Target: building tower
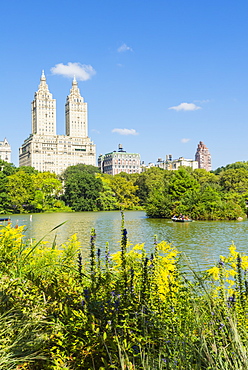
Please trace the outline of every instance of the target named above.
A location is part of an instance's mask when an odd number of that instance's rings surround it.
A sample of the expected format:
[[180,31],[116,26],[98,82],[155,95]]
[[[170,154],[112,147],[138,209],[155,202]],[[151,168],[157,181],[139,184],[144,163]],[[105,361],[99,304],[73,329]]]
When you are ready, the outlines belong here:
[[211,171],[211,156],[209,150],[206,146],[201,140],[198,145],[197,150],[195,155],[195,159],[198,163],[198,168],[202,168],[208,171]]
[[2,160],[10,163],[11,161],[11,147],[6,138],[2,141],[0,141],[0,159]]
[[80,94],[80,92],[75,76],[72,83],[72,87],[66,101],[65,107],[66,125],[66,135],[73,137],[81,137],[85,138],[88,137],[88,133],[87,110],[87,103],[85,103],[83,98]]
[[38,90],[35,94],[34,99],[32,103],[32,133],[40,135],[56,135],[56,100],[52,98],[52,94],[49,91],[45,75],[43,70],[40,80],[40,84]]

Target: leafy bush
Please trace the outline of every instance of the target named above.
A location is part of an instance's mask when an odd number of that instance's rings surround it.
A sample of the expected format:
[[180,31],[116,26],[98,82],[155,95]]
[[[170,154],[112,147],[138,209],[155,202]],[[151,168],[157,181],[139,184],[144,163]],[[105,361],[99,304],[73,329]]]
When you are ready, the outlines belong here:
[[248,257],[239,254],[233,244],[227,257],[221,256],[218,263],[203,273],[193,272],[193,278],[184,274],[180,267],[180,255],[173,246],[165,242],[158,242],[154,236],[154,247],[152,253],[148,254],[143,243],[133,246],[129,244],[123,218],[122,222],[120,251],[110,256],[108,243],[102,250],[96,250],[96,235],[93,229],[91,233],[89,257],[87,261],[83,260],[80,246],[75,234],[63,246],[49,245],[43,241],[33,242],[24,240],[24,228],[13,228],[9,225],[0,230],[0,324],[0,366],[2,370],[16,369],[30,370],[87,369],[173,369],[238,370],[247,369],[248,287],[246,276],[248,265]]

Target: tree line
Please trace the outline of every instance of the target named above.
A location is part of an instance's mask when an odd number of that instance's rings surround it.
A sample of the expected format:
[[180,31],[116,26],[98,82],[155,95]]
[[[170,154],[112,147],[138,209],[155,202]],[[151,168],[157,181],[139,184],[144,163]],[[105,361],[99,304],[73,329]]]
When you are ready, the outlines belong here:
[[210,172],[203,169],[192,170],[188,167],[181,167],[176,171],[163,170],[157,167],[153,167],[139,174],[128,174],[124,172],[114,176],[100,173],[97,167],[80,164],[70,167],[60,176],[47,172],[39,172],[31,167],[23,167],[17,168],[13,165],[0,160],[0,213],[25,213],[65,211],[106,211],[123,209],[132,210],[144,209],[149,217],[170,218],[175,214],[184,214],[196,220],[216,220],[245,218],[247,213],[248,193],[248,162],[237,162]]

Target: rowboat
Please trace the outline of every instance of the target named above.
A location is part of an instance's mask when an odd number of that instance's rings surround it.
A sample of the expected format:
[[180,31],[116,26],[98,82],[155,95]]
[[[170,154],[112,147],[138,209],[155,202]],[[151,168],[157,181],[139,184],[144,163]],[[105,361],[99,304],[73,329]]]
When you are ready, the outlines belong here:
[[0,218],[0,227],[4,227],[5,226],[11,221],[10,218]]
[[172,217],[172,221],[175,222],[192,222],[193,220],[188,218],[184,218]]

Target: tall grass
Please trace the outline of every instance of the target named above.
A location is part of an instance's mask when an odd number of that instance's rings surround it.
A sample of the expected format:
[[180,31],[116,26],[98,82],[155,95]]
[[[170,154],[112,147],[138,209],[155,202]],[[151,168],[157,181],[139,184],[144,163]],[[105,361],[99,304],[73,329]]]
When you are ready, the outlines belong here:
[[75,235],[62,246],[57,246],[55,242],[50,246],[42,240],[37,242],[24,241],[22,228],[15,229],[8,226],[0,230],[0,369],[50,370],[67,369],[95,369],[99,370],[110,369],[151,370],[155,369],[216,370],[220,369],[237,370],[247,369],[248,321],[248,284],[246,280],[246,273],[248,266],[248,257],[240,255],[232,244],[226,257],[220,256],[220,261],[216,265],[203,273],[194,272],[194,279],[187,280],[181,270],[178,251],[167,242],[159,242],[154,237],[154,249],[151,254],[147,253],[143,244],[131,246],[128,240],[128,232],[125,228],[124,219],[122,214],[120,249],[117,253],[110,255],[108,242],[101,250],[96,248],[96,231],[92,229],[89,246],[90,251],[88,260],[83,260],[80,246]]

